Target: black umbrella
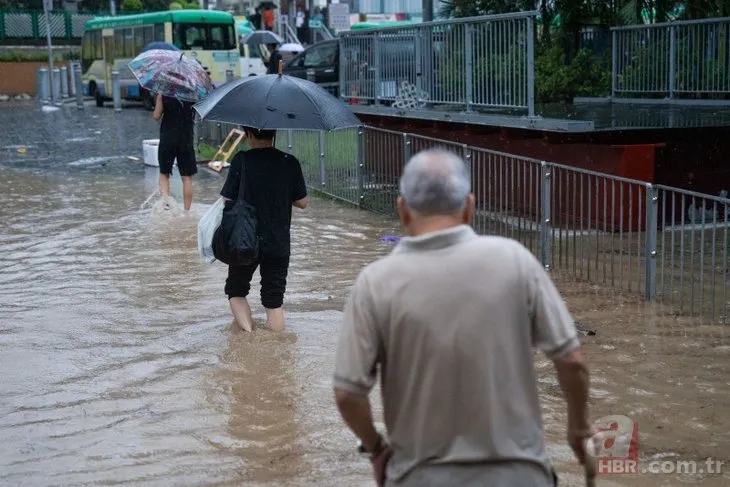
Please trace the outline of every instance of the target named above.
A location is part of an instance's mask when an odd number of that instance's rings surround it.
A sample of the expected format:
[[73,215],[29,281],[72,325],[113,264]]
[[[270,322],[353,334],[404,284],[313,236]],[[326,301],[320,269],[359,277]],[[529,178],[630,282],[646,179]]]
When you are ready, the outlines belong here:
[[269,44],[280,44],[284,43],[284,39],[279,36],[273,32],[265,30],[258,30],[250,33],[245,36],[241,39],[241,43],[250,45]]
[[273,2],[269,1],[264,1],[259,4],[258,8],[262,10],[271,9],[278,9],[277,5]]
[[362,124],[347,105],[316,84],[303,79],[279,74],[243,78],[226,83],[193,107],[203,120],[241,125],[261,129],[295,129],[332,130],[358,126]]

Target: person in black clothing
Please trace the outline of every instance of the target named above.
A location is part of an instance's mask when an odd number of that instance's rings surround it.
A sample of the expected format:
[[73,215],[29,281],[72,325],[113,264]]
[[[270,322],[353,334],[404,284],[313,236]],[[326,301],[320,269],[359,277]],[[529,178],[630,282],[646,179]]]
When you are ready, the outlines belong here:
[[266,311],[268,328],[279,331],[284,329],[283,298],[285,293],[291,247],[290,226],[293,206],[304,210],[308,204],[307,190],[299,161],[293,156],[274,148],[275,131],[244,128],[249,150],[239,152],[232,160],[227,179],[220,193],[226,201],[225,209],[230,209],[239,196],[239,190],[242,183],[244,200],[255,208],[258,222],[259,242],[259,260],[249,266],[229,266],[225,288],[235,323],[245,331],[253,331],[253,320],[247,298],[254,273],[258,266],[261,277],[261,301]]
[[282,59],[282,56],[278,49],[278,44],[270,44],[266,47],[268,47],[270,54],[267,66],[267,74],[277,74],[278,72],[279,63]]
[[169,196],[170,177],[175,159],[183,182],[183,197],[185,210],[189,210],[192,203],[193,191],[192,178],[197,172],[197,164],[194,146],[194,124],[193,103],[163,96],[158,93],[153,118],[158,122],[161,118],[160,134],[160,141],[158,151],[158,159],[160,174],[159,184],[160,192],[166,201]]

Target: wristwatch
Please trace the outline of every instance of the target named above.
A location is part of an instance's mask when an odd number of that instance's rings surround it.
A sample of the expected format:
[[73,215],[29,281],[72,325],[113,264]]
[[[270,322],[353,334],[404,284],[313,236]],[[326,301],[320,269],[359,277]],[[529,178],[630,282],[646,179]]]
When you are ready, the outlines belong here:
[[366,450],[361,440],[358,444],[358,452],[362,455],[367,457],[372,460],[379,455],[389,446],[381,434],[379,434],[375,445],[372,451],[368,451]]

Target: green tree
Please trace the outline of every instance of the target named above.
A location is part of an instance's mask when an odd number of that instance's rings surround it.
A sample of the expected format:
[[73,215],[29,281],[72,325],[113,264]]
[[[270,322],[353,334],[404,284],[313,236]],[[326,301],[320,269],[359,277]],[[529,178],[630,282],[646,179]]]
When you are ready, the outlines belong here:
[[181,10],[183,9],[183,5],[181,3],[177,2],[171,2],[169,6],[169,10]]
[[143,6],[141,0],[123,0],[121,11],[126,12],[130,13],[135,12],[140,12],[143,10]]

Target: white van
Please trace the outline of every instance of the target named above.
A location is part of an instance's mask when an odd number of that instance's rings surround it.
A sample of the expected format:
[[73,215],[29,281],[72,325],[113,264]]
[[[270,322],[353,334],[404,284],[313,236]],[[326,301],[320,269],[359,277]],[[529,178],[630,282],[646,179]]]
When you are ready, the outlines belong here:
[[241,44],[241,76],[244,77],[265,75],[267,71],[266,65],[264,63],[264,58],[262,57],[261,46],[252,46],[244,44]]

